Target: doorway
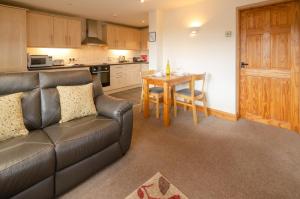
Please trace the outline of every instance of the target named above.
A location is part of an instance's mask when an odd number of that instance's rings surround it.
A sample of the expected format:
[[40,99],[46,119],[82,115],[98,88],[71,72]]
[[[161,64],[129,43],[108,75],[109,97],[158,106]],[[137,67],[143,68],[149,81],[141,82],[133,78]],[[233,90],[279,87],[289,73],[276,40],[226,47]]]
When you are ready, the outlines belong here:
[[300,105],[300,44],[300,5],[299,1],[289,1],[270,5],[265,5],[243,8],[238,9],[238,54],[238,58],[237,62],[238,66],[239,113],[240,117],[259,122],[300,132],[300,125],[299,123],[300,113],[299,109]]

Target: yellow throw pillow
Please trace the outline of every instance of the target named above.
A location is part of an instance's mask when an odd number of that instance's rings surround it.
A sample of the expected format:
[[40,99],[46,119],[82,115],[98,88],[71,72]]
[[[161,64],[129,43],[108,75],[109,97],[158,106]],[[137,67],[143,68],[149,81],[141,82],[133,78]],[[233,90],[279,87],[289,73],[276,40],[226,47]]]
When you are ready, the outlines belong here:
[[0,97],[0,141],[19,136],[28,134],[28,131],[25,126],[22,112],[22,108],[21,101],[22,93],[15,93],[17,94],[13,94]]
[[61,123],[66,122],[74,119],[84,117],[90,115],[96,115],[96,110],[95,105],[93,99],[93,85],[91,82],[90,84],[77,86],[58,86],[57,89],[59,93],[61,112],[61,120],[58,122]]

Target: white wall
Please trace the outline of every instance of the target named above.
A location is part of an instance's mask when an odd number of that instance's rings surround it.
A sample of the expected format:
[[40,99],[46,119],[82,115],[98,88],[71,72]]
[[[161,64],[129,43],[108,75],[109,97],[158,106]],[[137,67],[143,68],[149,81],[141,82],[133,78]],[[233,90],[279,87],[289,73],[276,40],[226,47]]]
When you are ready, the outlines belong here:
[[152,69],[156,69],[163,64],[163,54],[162,56],[163,50],[163,14],[161,10],[154,10],[149,13],[149,32],[156,32],[156,42],[149,42],[149,59],[150,57],[149,64],[149,68]]
[[[224,1],[216,0],[206,0],[196,4],[172,10],[164,11],[161,19],[162,23],[163,41],[162,46],[162,50],[157,57],[152,57],[153,53],[150,47],[150,64],[152,59],[161,59],[164,61],[158,67],[158,69],[165,66],[169,58],[172,68],[180,69],[187,72],[198,73],[207,72],[207,92],[210,109],[211,108],[235,114],[237,112],[236,107],[236,67],[235,63],[236,59],[236,7],[252,3],[259,2],[259,0],[228,0]],[[189,35],[191,31],[189,27],[193,21],[201,22],[202,25],[197,36],[192,39]],[[232,38],[225,37],[225,31],[232,31]],[[149,15],[149,20],[151,20],[151,15]]]

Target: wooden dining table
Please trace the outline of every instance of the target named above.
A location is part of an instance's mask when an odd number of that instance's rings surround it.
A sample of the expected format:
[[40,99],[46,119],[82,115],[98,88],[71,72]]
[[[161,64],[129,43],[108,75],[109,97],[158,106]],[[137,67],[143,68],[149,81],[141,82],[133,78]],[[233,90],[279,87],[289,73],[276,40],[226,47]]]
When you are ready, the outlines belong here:
[[170,115],[169,108],[172,102],[171,93],[169,92],[170,88],[171,88],[179,84],[181,84],[189,82],[192,80],[192,74],[184,75],[176,75],[170,74],[172,75],[162,76],[158,76],[152,75],[144,76],[142,77],[143,81],[143,88],[144,94],[143,92],[144,98],[144,118],[148,118],[149,116],[149,85],[153,85],[163,87],[164,91],[163,100],[163,122],[166,127],[170,126]]

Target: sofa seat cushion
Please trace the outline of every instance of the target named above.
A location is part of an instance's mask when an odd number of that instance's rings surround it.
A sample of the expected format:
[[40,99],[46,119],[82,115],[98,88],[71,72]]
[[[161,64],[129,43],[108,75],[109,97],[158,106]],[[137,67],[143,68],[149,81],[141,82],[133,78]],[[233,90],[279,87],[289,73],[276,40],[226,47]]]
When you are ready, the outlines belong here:
[[149,88],[149,90],[150,93],[160,94],[164,92],[164,89],[161,87],[153,87]]
[[0,142],[0,198],[7,198],[16,194],[32,186],[49,177],[54,175],[55,171],[55,152],[54,147],[49,138],[45,133],[40,130],[35,131],[31,132],[27,135],[14,138],[6,141]]
[[45,128],[44,130],[48,135],[53,142],[55,146],[57,164],[56,167],[57,170],[61,170],[82,160],[98,152],[112,144],[118,141],[120,137],[120,127],[119,123],[115,120],[110,119],[100,116],[88,116],[83,118],[77,119],[67,122],[58,124]]

